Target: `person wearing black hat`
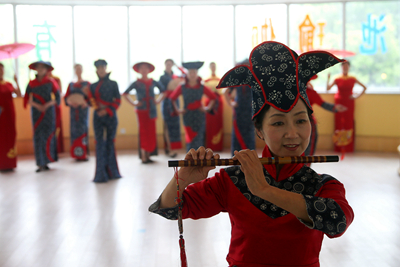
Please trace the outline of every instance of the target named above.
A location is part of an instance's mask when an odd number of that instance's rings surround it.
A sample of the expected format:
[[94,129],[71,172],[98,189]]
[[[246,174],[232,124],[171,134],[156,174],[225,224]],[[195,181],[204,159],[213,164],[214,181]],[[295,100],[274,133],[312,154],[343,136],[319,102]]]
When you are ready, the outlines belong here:
[[[172,152],[182,148],[181,137],[181,132],[180,119],[179,115],[175,110],[172,102],[170,96],[175,89],[179,86],[183,79],[177,75],[173,74],[172,67],[174,66],[178,67],[185,76],[185,73],[176,65],[172,59],[167,59],[165,62],[165,69],[164,73],[160,78],[160,82],[165,88],[164,95],[165,97],[161,103],[161,107],[163,118],[163,133],[164,137],[165,149],[166,154],[173,158],[177,156],[177,152]],[[177,105],[179,105],[179,101],[180,100],[176,99]]]
[[49,62],[42,61],[38,61],[29,65],[29,68],[37,72],[35,79],[30,81],[27,87],[24,99],[24,107],[26,108],[28,103],[30,104],[34,135],[34,143],[36,163],[39,168],[35,171],[38,172],[50,169],[47,164],[58,160],[57,151],[56,126],[56,119],[55,106],[60,105],[60,94],[58,89],[58,85],[55,80],[49,77],[49,72],[54,69]]
[[107,182],[112,179],[122,178],[119,172],[116,156],[114,143],[118,125],[117,110],[120,104],[120,95],[117,83],[109,79],[110,73],[107,73],[107,61],[100,59],[94,62],[99,81],[91,85],[88,92],[88,96],[90,103],[94,109],[93,117],[93,121],[96,143],[96,167],[95,176],[93,181],[97,183],[102,183]]
[[[170,96],[170,98],[173,102],[174,107],[176,111],[183,115],[183,120],[185,131],[186,147],[188,152],[192,148],[198,149],[197,148],[204,145],[205,139],[205,112],[211,111],[214,104],[216,96],[210,89],[202,84],[201,79],[198,75],[198,69],[203,66],[204,62],[187,62],[182,64],[184,68],[189,69],[184,84],[178,86]],[[181,110],[175,102],[181,94],[183,96],[184,108]],[[204,94],[211,100],[208,105],[209,106],[204,107],[201,101]]]
[[[141,74],[141,78],[131,84],[123,94],[128,103],[135,107],[138,119],[139,127],[139,156],[144,164],[150,163],[154,162],[150,158],[151,155],[157,155],[157,148],[156,125],[157,112],[156,105],[162,101],[163,93],[162,93],[165,89],[162,84],[148,77],[148,74],[154,71],[155,67],[151,63],[145,62],[140,62],[133,65],[133,70]],[[128,94],[134,89],[136,90],[136,96],[137,100],[133,101]],[[160,98],[156,100],[154,90],[156,87],[161,91]]]
[[[229,266],[275,267],[282,266],[298,266],[319,267],[319,253],[324,235],[333,238],[343,235],[353,221],[354,213],[346,199],[344,185],[328,174],[319,174],[303,164],[297,163],[282,165],[262,165],[255,150],[235,151],[234,159],[240,162],[242,166],[232,166],[217,172],[214,177],[206,179],[209,171],[216,167],[181,167],[177,174],[183,201],[182,209],[182,217],[196,219],[211,217],[221,212],[228,212],[232,226],[230,246],[227,258]],[[253,119],[258,136],[265,142],[262,157],[288,157],[304,155],[309,142],[311,129],[310,118],[312,111],[306,92],[306,84],[313,75],[341,61],[333,55],[323,51],[308,52],[300,55],[281,43],[271,41],[262,43],[254,48],[250,56],[250,65],[239,65],[225,74],[217,88],[234,87],[245,85],[251,86],[253,97]],[[179,207],[176,203],[177,189],[175,176],[166,187],[158,200],[148,210],[170,219],[177,219]],[[197,151],[191,148],[184,159],[219,159],[219,155],[201,146]]]
[[11,83],[4,80],[4,66],[0,61],[0,129],[2,129],[0,132],[0,171],[9,171],[17,167],[16,134],[16,120],[14,104],[13,99],[13,92],[19,97],[21,97],[21,92],[19,86],[18,80],[16,75],[14,75],[14,80],[16,85],[15,89]]
[[[255,150],[255,131],[254,124],[252,121],[252,95],[251,88],[247,85],[242,85],[237,87],[230,87],[225,90],[224,95],[226,102],[233,110],[233,117],[231,139],[231,153],[233,157],[235,149],[238,151],[246,149]],[[249,60],[247,60],[237,65],[243,64],[247,64]]]

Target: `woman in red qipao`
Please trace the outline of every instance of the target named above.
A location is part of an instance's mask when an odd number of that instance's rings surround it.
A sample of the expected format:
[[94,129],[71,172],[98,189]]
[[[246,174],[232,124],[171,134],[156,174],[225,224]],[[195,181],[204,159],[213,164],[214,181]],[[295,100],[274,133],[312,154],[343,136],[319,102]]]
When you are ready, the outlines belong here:
[[[139,154],[143,164],[151,163],[155,162],[149,158],[152,155],[157,155],[156,121],[157,115],[156,104],[159,104],[163,99],[163,94],[162,92],[156,101],[154,89],[155,87],[159,88],[160,92],[164,91],[164,86],[160,83],[148,77],[148,74],[154,71],[155,67],[151,64],[146,62],[139,62],[132,67],[137,72],[141,74],[141,78],[131,84],[123,94],[125,98],[131,105],[135,106],[139,124]],[[137,95],[136,93],[137,100],[133,101],[128,94],[135,88]]]
[[[223,104],[221,92],[217,92],[216,87],[221,79],[216,75],[216,62],[211,62],[209,66],[211,71],[211,76],[204,81],[205,86],[211,89],[215,96],[215,103],[211,111],[206,113],[206,146],[214,151],[223,151]],[[205,106],[207,106],[211,100],[207,97],[205,100]]]
[[[354,116],[355,104],[355,100],[364,94],[367,88],[353,76],[349,76],[350,61],[343,61],[342,64],[342,75],[337,78],[330,84],[329,82],[330,74],[328,74],[327,88],[328,92],[335,84],[338,89],[335,95],[335,104],[340,104],[348,108],[345,112],[335,113],[335,131],[351,131],[351,142],[345,146],[337,146],[336,143],[334,148],[336,152],[354,152],[355,123]],[[353,94],[353,88],[355,84],[357,84],[364,88],[360,94],[356,95]]]
[[[59,105],[55,107],[56,115],[56,127],[57,147],[57,153],[63,153],[64,151],[64,139],[62,123],[62,114],[61,105]],[[50,70],[49,77],[55,80],[58,85],[58,88],[59,92],[61,98],[62,96],[62,86],[61,79],[57,76],[55,76]]]
[[16,141],[16,130],[15,111],[12,94],[15,93],[19,98],[21,94],[18,82],[16,75],[14,75],[14,80],[16,84],[17,88],[14,88],[12,84],[8,82],[3,80],[4,74],[4,65],[0,62],[0,171],[9,171],[17,167],[17,160],[16,158],[17,154],[15,145]]
[[[230,267],[296,267],[319,267],[319,255],[324,235],[333,238],[341,236],[352,222],[354,214],[345,197],[344,185],[328,174],[319,174],[303,164],[286,164],[277,169],[274,165],[262,165],[257,154],[254,150],[235,151],[235,157],[242,165],[224,168],[213,177],[206,179],[209,171],[216,167],[182,167],[178,173],[183,202],[182,212],[183,218],[197,219],[210,217],[222,212],[228,212],[232,223],[231,240],[227,260]],[[231,70],[222,78],[218,88],[249,85],[253,91],[253,119],[258,136],[266,143],[262,157],[281,156],[299,156],[304,154],[309,142],[311,129],[310,118],[312,111],[306,93],[306,84],[313,74],[341,61],[327,52],[309,52],[299,56],[291,49],[280,43],[269,41],[255,47],[250,56],[250,66],[240,65]],[[177,219],[178,209],[176,205],[176,179],[173,178],[155,203],[148,210],[170,219]],[[191,149],[184,159],[218,159],[219,155],[201,146],[198,150]]]
[[[315,104],[319,105],[319,106],[328,111],[336,113],[337,112],[343,112],[347,110],[348,109],[344,106],[340,104],[335,104],[329,103],[324,101],[321,97],[314,89],[313,85],[311,84],[311,80],[315,80],[318,76],[314,75],[307,84],[307,87],[306,92],[311,106]],[[316,118],[312,115],[310,120],[311,126],[312,131],[311,132],[310,143],[305,152],[306,157],[307,156],[313,156],[316,148],[318,138],[318,134]]]

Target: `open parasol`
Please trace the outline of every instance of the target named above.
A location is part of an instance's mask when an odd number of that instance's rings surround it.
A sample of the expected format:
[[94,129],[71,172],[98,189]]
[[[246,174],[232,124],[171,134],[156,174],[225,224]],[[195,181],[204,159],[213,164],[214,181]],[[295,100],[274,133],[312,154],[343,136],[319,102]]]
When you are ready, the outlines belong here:
[[356,55],[357,54],[351,51],[345,50],[328,49],[323,49],[323,50],[333,54],[338,57],[343,58],[351,57]]
[[35,48],[35,45],[34,45],[27,43],[12,43],[14,44],[9,44],[0,46],[0,60],[6,59],[15,58],[32,50]]
[[[307,52],[316,51],[325,51],[330,53],[336,56],[337,57],[342,58],[346,58],[351,57],[356,55],[357,54],[351,51],[345,50],[332,49],[318,48],[319,49],[314,49]],[[303,53],[299,50],[294,51],[299,55]]]

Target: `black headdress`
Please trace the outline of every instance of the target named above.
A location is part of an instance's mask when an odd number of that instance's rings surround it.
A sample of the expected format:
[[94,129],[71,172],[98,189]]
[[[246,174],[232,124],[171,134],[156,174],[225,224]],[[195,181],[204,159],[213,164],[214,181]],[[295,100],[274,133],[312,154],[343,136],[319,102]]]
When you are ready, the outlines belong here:
[[102,59],[99,59],[95,61],[94,64],[96,68],[100,66],[107,66],[107,64],[108,64],[106,60]]
[[182,63],[182,66],[187,69],[194,69],[198,70],[199,69],[203,66],[204,62],[198,61],[194,62],[188,62]]
[[250,65],[240,65],[235,67],[226,73],[221,80],[217,88],[234,87],[242,85],[251,85],[253,98],[252,104],[253,112],[253,118],[259,113],[266,104],[270,105],[279,110],[285,112],[289,112],[296,104],[300,96],[312,111],[306,92],[306,85],[310,78],[319,72],[336,64],[343,61],[334,56],[334,55],[324,51],[313,51],[304,53],[299,56],[298,54],[283,44],[273,41],[269,41],[260,44],[253,49],[250,55]]
[[38,64],[40,64],[45,65],[48,69],[50,71],[54,70],[54,68],[50,62],[48,61],[43,61],[42,60],[34,62],[29,65],[29,68],[33,70],[36,70]]

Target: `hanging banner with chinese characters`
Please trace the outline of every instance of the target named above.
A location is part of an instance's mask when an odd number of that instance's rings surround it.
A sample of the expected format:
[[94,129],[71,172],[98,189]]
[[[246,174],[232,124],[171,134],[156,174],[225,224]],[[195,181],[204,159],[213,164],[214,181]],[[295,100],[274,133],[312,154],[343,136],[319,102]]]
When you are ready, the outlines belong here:
[[[276,37],[274,31],[271,18],[269,18],[269,26],[267,23],[267,18],[265,18],[265,22],[264,25],[261,26],[261,33],[260,31],[261,37],[261,42],[259,42],[259,35],[258,26],[253,26],[252,33],[252,46],[253,48],[262,42],[275,40]],[[268,35],[268,28],[270,28],[270,32]]]
[[[298,52],[302,53],[315,50],[323,50],[331,53],[339,57],[348,57],[356,55],[354,52],[344,50],[332,49],[323,48],[323,41],[325,36],[324,29],[325,25],[326,27],[326,22],[318,22],[315,26],[310,17],[308,13],[303,22],[299,26],[299,50]],[[319,44],[317,48],[314,48],[314,36],[318,37]],[[315,33],[316,29],[318,31],[316,35]]]
[[386,45],[383,33],[386,31],[386,26],[384,21],[385,15],[375,16],[377,15],[368,14],[366,23],[362,22],[362,43],[359,48],[360,54],[369,55],[375,55],[378,51],[378,43],[379,43],[382,54],[386,53],[387,51]]
[[42,25],[33,25],[33,27],[36,27],[41,28],[36,34],[36,52],[38,60],[50,60],[52,55],[51,52],[51,42],[56,43],[56,42],[50,30],[50,28],[52,28],[56,26],[54,25],[49,25],[46,20]]
[[[314,50],[314,32],[316,27],[315,26],[311,20],[308,14],[307,14],[304,20],[299,26],[299,38],[300,52],[302,53]],[[319,34],[317,35],[319,38],[319,46],[322,47],[324,34],[323,30],[326,23],[324,22],[319,22],[318,25],[319,30]]]

